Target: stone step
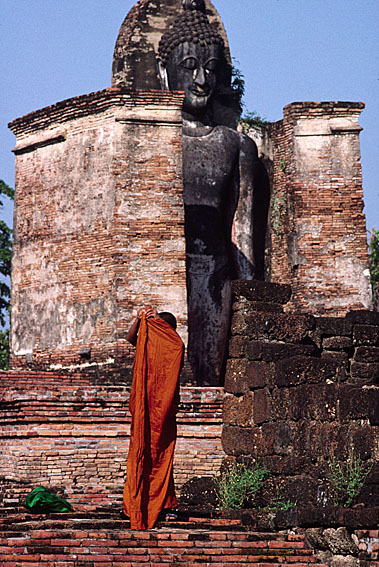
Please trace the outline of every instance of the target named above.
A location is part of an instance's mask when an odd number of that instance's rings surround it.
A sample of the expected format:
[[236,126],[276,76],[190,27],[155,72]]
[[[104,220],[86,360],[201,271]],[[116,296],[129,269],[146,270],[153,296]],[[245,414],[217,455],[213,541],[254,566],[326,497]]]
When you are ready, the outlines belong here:
[[130,530],[129,522],[106,514],[76,514],[69,515],[31,516],[27,514],[12,514],[2,517],[0,528],[0,566],[5,567],[174,567],[193,567],[201,565],[212,567],[239,567],[243,565],[255,565],[259,567],[326,567],[306,544],[304,535],[287,532],[272,533],[251,531],[244,528],[238,520],[201,518],[190,517],[186,522],[162,522],[153,530],[140,531]]

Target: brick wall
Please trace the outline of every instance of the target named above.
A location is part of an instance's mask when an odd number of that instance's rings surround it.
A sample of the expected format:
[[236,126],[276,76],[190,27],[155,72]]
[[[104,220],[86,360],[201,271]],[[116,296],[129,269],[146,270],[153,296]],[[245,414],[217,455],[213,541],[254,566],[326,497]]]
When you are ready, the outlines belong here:
[[[110,506],[120,508],[125,477],[130,427],[128,404],[130,389],[127,385],[96,385],[87,376],[10,371],[0,373],[0,494],[3,505],[10,507],[17,507],[31,488],[41,484],[52,487],[64,494],[76,507],[88,509]],[[183,387],[181,391],[181,404],[178,416],[178,437],[174,463],[175,481],[180,494],[180,487],[194,476],[211,476],[218,473],[224,455],[221,446],[222,390],[218,388]]]
[[360,155],[359,134],[362,129],[357,122],[364,107],[364,103],[340,102],[300,102],[286,105],[282,121],[269,125],[268,129],[250,134],[258,144],[261,156],[271,176],[272,186],[270,217],[270,234],[267,259],[267,281],[290,284],[294,293],[285,310],[293,312],[303,311],[317,315],[343,316],[351,309],[371,309],[372,303],[368,270],[366,225],[363,210],[363,197]]
[[283,305],[290,299],[290,287],[260,282],[234,282],[233,317],[226,376],[223,421],[223,447],[226,453],[235,458],[254,457],[268,467],[274,475],[272,489],[280,487],[284,494],[299,505],[323,506],[332,502],[326,478],[331,458],[345,462],[352,446],[365,463],[371,463],[373,467],[358,501],[372,506],[379,501],[378,463],[379,417],[379,313],[365,311],[350,312],[343,318],[317,318],[310,315],[290,315],[283,312]]
[[186,341],[186,309],[184,211],[182,201],[181,95],[156,91],[129,94],[117,88],[67,100],[11,122],[10,128],[16,135],[16,184],[12,288],[12,368],[54,369],[59,368],[101,368],[103,375],[108,367],[130,378],[131,351],[125,340],[126,330],[137,307],[147,302],[155,304],[161,309],[173,311],[178,316],[180,333]]

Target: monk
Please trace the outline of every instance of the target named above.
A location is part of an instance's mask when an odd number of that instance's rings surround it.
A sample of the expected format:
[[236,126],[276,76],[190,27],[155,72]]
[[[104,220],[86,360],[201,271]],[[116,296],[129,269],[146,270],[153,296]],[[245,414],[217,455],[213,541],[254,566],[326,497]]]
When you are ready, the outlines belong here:
[[176,319],[170,312],[158,313],[156,309],[149,306],[138,311],[137,317],[127,335],[127,340],[137,347],[133,370],[133,381],[129,406],[132,416],[131,435],[127,466],[127,476],[123,498],[123,513],[130,517],[131,529],[152,529],[162,511],[170,512],[177,507],[173,475],[173,461],[176,438],[176,415],[179,403],[179,376],[183,363],[184,345],[176,331]]

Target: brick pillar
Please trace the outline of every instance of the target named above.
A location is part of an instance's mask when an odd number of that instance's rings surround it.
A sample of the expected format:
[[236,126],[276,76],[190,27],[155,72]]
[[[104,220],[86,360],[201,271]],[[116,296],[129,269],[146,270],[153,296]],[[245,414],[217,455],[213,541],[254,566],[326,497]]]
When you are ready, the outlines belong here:
[[293,293],[291,301],[287,307],[290,311],[305,311],[316,314],[343,315],[350,309],[372,308],[371,291],[369,282],[365,217],[363,213],[363,198],[360,155],[359,134],[362,128],[358,125],[358,118],[364,107],[364,103],[336,102],[304,102],[291,104],[285,107],[283,120],[271,126],[273,157],[273,186],[270,219],[271,248],[269,262],[269,270],[272,282],[291,284]]
[[65,101],[16,120],[9,126],[17,136],[16,155],[16,184],[14,250],[12,282],[12,367],[100,369],[123,374],[132,354],[124,337],[137,306],[150,302],[165,310],[171,310],[178,316],[180,333],[185,340],[186,311],[184,213],[182,198],[181,95],[156,91],[128,93],[118,88],[103,91]]

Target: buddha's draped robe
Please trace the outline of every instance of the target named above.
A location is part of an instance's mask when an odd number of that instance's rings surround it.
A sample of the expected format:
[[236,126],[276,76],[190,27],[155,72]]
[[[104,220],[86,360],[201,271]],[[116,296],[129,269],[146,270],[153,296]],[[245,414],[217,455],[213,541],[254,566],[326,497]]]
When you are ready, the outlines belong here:
[[176,417],[179,401],[179,376],[182,366],[184,347],[183,343],[176,331],[162,319],[146,319],[143,314],[138,335],[133,372],[133,381],[129,406],[132,415],[131,436],[127,464],[127,478],[124,490],[123,512],[130,517],[131,529],[149,529],[153,528],[161,511],[166,508],[173,508],[177,506],[173,477],[173,461],[176,438]]

